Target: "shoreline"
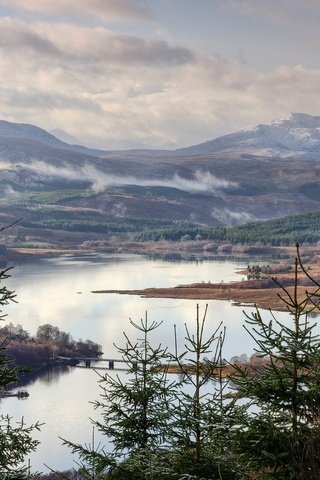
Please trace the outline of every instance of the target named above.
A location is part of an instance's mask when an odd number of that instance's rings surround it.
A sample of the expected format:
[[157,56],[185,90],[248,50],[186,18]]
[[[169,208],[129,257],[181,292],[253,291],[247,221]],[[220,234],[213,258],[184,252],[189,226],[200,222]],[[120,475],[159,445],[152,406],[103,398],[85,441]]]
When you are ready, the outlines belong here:
[[[279,247],[252,245],[213,245],[211,250],[203,248],[208,245],[202,241],[191,241],[189,242],[152,242],[141,244],[134,242],[123,242],[116,248],[74,248],[70,247],[64,248],[25,248],[12,247],[7,249],[7,255],[3,255],[7,261],[49,257],[70,254],[98,254],[108,254],[112,255],[123,254],[158,255],[178,255],[182,258],[191,257],[195,255],[206,256],[207,258],[221,256],[261,256],[274,254],[278,259],[274,261],[270,274],[264,275],[259,279],[236,281],[215,284],[207,283],[201,283],[165,288],[152,288],[125,290],[96,290],[91,293],[129,295],[136,295],[146,298],[166,298],[198,300],[222,300],[232,302],[237,306],[257,308],[280,311],[287,311],[287,306],[279,297],[280,287],[272,282],[272,277],[276,277],[281,284],[286,286],[289,292],[293,292],[294,278],[293,272],[288,272],[288,266],[292,268],[296,254],[296,246]],[[308,245],[303,247],[302,259],[306,268],[311,271],[313,277],[320,278],[320,254],[319,247]],[[307,287],[313,286],[304,282],[298,285],[298,295],[302,297],[305,293]],[[247,276],[249,271],[243,270],[236,273]]]
[[[144,298],[166,298],[190,300],[220,300],[232,302],[236,306],[288,312],[288,307],[286,303],[282,298],[287,296],[283,289],[293,298],[296,292],[298,299],[304,299],[307,290],[310,295],[316,294],[315,297],[319,297],[319,287],[309,279],[306,275],[301,272],[298,275],[298,284],[295,288],[295,278],[294,269],[289,261],[277,261],[270,269],[270,273],[259,278],[236,281],[213,283],[194,283],[186,285],[179,285],[174,287],[116,290],[104,289],[91,291],[91,293],[98,294],[106,294],[135,295]],[[305,263],[304,268],[309,271],[312,277],[318,280],[320,286],[320,262],[314,263]],[[248,275],[248,270],[237,270],[236,273],[243,275]],[[306,307],[312,311],[312,301]],[[278,281],[282,288],[275,282]],[[318,258],[313,258],[314,262]]]
[[244,307],[250,306],[254,308],[271,309],[281,311],[286,309],[282,309],[282,302],[278,301],[277,293],[274,288],[254,290],[250,289],[240,289],[230,284],[224,284],[222,288],[214,285],[199,287],[190,286],[163,288],[148,288],[141,290],[99,290],[90,292],[96,294],[108,294],[131,295],[139,296],[143,298],[165,298],[191,300],[222,300],[232,302],[234,305]]
[[[105,246],[87,245],[76,245],[63,247],[57,246],[46,247],[36,246],[7,246],[5,251],[0,253],[0,260],[10,260],[37,257],[47,257],[59,255],[88,253],[105,254],[164,254],[162,255],[178,254],[182,256],[186,255],[199,254],[209,256],[215,256],[219,255],[224,256],[232,255],[249,256],[271,255],[288,257],[294,254],[295,250],[295,246],[271,246],[231,244],[209,242],[207,241],[179,241],[143,242],[123,241],[119,240],[118,242],[105,242]],[[310,251],[310,248],[315,248],[308,245],[305,249]]]
[[[200,287],[189,286],[165,288],[148,288],[141,290],[98,290],[90,292],[96,294],[106,294],[135,295],[144,298],[165,298],[191,300],[220,300],[229,301],[237,306],[279,311],[288,311],[287,307],[280,298],[278,294],[280,290],[278,287],[255,289],[249,288],[239,288],[231,283],[217,286],[213,285]],[[305,285],[298,287],[298,294],[302,297],[306,289]],[[292,286],[287,289],[292,295],[294,287]]]

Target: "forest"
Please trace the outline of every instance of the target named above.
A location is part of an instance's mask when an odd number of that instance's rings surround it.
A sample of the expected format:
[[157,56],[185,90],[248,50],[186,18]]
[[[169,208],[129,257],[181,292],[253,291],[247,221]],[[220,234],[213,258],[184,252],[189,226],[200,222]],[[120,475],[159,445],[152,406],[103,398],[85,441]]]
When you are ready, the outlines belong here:
[[[245,317],[245,329],[254,338],[256,345],[254,359],[249,365],[233,360],[234,373],[226,380],[222,373],[226,363],[223,353],[224,340],[227,334],[223,325],[210,332],[208,325],[208,306],[202,310],[196,305],[196,318],[193,331],[185,327],[184,352],[169,352],[164,346],[150,343],[150,334],[160,326],[146,316],[140,321],[132,324],[138,331],[140,340],[132,341],[124,332],[124,344],[117,349],[129,367],[127,382],[122,382],[118,376],[107,373],[98,377],[103,394],[93,406],[102,412],[102,420],[93,422],[93,429],[101,431],[111,442],[112,447],[95,445],[93,432],[92,443],[86,445],[76,444],[64,439],[64,444],[81,457],[78,471],[42,473],[31,472],[26,462],[29,453],[37,448],[38,441],[33,439],[34,431],[41,428],[42,419],[34,425],[26,425],[22,419],[18,427],[2,412],[0,418],[0,471],[2,480],[38,479],[109,480],[143,479],[154,480],[218,479],[222,480],[245,479],[315,480],[319,478],[320,466],[319,442],[320,438],[320,340],[313,314],[319,311],[320,285],[303,265],[298,245],[294,263],[295,281],[293,291],[278,283],[281,297],[290,314],[290,321],[280,321],[275,313],[265,321],[263,313],[256,309]],[[4,341],[0,350],[0,386],[4,387],[18,380],[20,367],[13,368]],[[6,288],[7,271],[1,272],[0,304],[4,306],[14,299],[14,293]],[[174,364],[182,373],[172,377],[159,365]],[[298,296],[298,286],[305,276],[313,285]]]
[[75,209],[63,210],[42,206],[30,211],[27,216],[20,219],[18,225],[17,241],[19,245],[28,232],[41,237],[47,229],[50,233],[50,240],[54,235],[54,231],[77,233],[85,239],[85,234],[102,235],[104,240],[113,237],[138,242],[151,242],[171,241],[176,242],[194,240],[211,241],[219,243],[225,243],[242,245],[283,246],[293,245],[298,242],[302,244],[316,244],[320,239],[320,211],[298,215],[294,215],[262,221],[254,220],[240,225],[216,226],[185,220],[173,220],[165,218],[150,218],[121,216],[108,218],[102,217],[100,212],[84,212],[80,214]]
[[317,243],[320,239],[320,212],[301,215],[288,216],[272,220],[264,221],[256,221],[237,226],[219,227],[207,227],[184,224],[174,224],[167,228],[147,229],[135,236],[135,240],[140,241],[154,241],[169,240],[173,241],[186,240],[210,240],[220,242],[228,242],[234,244],[253,244],[258,243],[264,245],[282,246],[293,245],[298,242],[301,243]]

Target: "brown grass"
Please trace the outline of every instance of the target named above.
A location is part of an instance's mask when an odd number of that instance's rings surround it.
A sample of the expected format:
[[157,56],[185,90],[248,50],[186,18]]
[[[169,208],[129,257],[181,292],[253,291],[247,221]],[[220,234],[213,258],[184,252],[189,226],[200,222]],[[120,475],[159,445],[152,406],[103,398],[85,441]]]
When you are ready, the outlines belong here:
[[[250,305],[265,309],[270,309],[278,311],[287,311],[287,307],[281,297],[288,298],[283,291],[272,279],[272,272],[270,276],[266,276],[262,279],[237,281],[226,283],[213,284],[209,283],[197,283],[169,288],[148,288],[141,290],[105,290],[93,291],[93,293],[114,293],[130,295],[138,295],[145,298],[168,298],[183,299],[206,300],[225,300],[233,302],[237,305],[244,306]],[[294,295],[294,273],[288,272],[288,265],[285,263],[276,265],[276,275],[278,282],[286,288],[290,295]],[[301,272],[298,279],[298,286],[297,290],[298,298],[301,299],[305,296],[306,292],[313,293],[317,291],[317,287]],[[320,281],[320,263],[316,263],[311,265],[306,264],[305,267],[312,277]],[[238,272],[243,274],[246,272]]]

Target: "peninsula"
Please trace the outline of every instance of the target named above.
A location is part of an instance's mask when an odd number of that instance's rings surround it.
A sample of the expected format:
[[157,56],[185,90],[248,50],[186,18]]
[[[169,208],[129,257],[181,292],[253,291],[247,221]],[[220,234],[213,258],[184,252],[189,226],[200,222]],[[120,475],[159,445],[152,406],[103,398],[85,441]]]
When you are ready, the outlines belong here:
[[[229,283],[195,283],[168,288],[148,288],[140,290],[96,290],[91,293],[109,294],[136,295],[146,298],[168,298],[198,300],[225,300],[230,301],[239,306],[250,306],[265,309],[270,309],[278,311],[287,311],[287,307],[281,298],[282,286],[292,295],[294,294],[295,284],[295,279],[294,268],[286,261],[278,263],[271,267],[249,266],[247,270],[241,271],[239,273],[247,276],[246,280],[227,282]],[[296,288],[297,296],[302,298],[307,290],[313,301],[318,298],[317,296],[319,289],[317,282],[313,282],[301,271],[298,277],[298,284]],[[311,274],[314,279],[320,279],[320,265],[317,263],[307,264],[303,266]],[[310,305],[314,305],[311,300]]]

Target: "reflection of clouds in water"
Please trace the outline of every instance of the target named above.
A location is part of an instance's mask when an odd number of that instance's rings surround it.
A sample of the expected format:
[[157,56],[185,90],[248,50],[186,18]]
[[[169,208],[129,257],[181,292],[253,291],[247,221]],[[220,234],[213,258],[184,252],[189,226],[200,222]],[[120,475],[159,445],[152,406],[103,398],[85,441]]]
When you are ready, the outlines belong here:
[[[13,402],[7,398],[3,407],[5,412],[17,419],[24,417],[26,424],[38,421],[46,421],[39,432],[35,432],[34,437],[40,440],[40,444],[37,448],[36,452],[30,455],[31,463],[33,470],[44,471],[44,463],[56,468],[70,468],[75,457],[71,456],[69,449],[61,446],[61,437],[77,442],[83,443],[91,441],[92,428],[89,417],[99,418],[99,412],[93,411],[93,406],[89,402],[98,399],[100,394],[97,375],[93,370],[73,369],[71,375],[60,375],[58,383],[53,382],[44,384],[39,380],[26,388],[30,393],[30,400]],[[96,441],[104,440],[96,431]]]
[[[89,338],[103,345],[104,356],[118,356],[114,343],[120,347],[125,346],[124,331],[133,340],[140,336],[129,321],[129,317],[138,324],[147,310],[149,321],[164,322],[149,338],[154,347],[160,343],[174,353],[174,324],[177,325],[178,344],[181,352],[185,343],[185,323],[192,334],[195,328],[197,300],[149,299],[125,295],[92,294],[90,290],[108,288],[138,288],[157,285],[166,286],[205,280],[218,281],[222,279],[237,278],[233,273],[236,265],[231,262],[176,263],[148,261],[133,256],[133,260],[102,264],[83,263],[80,259],[43,262],[21,265],[14,269],[10,285],[17,290],[19,304],[9,306],[5,310],[9,314],[8,321],[21,324],[31,333],[35,333],[38,325],[49,322],[56,325],[62,330],[69,331],[74,338]],[[38,436],[41,443],[36,453],[31,456],[32,467],[42,471],[44,462],[62,470],[70,467],[72,460],[69,450],[61,446],[60,436],[82,444],[91,441],[91,429],[89,417],[98,418],[99,412],[95,411],[89,402],[98,399],[100,393],[97,374],[93,370],[74,369],[71,375],[61,375],[58,382],[45,383],[38,381],[28,387],[32,401],[18,402],[4,400],[5,412],[17,419],[23,416],[28,424],[38,420],[46,422]],[[228,359],[235,355],[251,354],[253,350],[253,340],[243,329],[244,317],[242,308],[232,306],[228,301],[199,301],[201,317],[207,302],[206,339],[222,320],[227,329],[223,356]],[[284,319],[286,314],[279,314],[279,318]],[[101,439],[97,431],[97,442]],[[242,266],[248,265],[245,259]],[[124,380],[126,375],[119,373]],[[247,313],[253,309],[246,308]],[[101,438],[103,444],[107,441]]]
[[[141,257],[127,257],[125,261],[110,262],[110,257],[105,264],[83,262],[78,257],[74,262],[69,258],[67,262],[62,259],[38,262],[34,264],[21,265],[13,270],[10,285],[17,291],[19,303],[6,308],[10,321],[16,324],[21,323],[31,334],[35,334],[38,326],[45,323],[55,324],[60,329],[71,333],[74,338],[91,339],[103,345],[104,352],[115,352],[114,344],[123,345],[123,331],[129,332],[130,326],[129,317],[139,322],[147,310],[150,321],[164,322],[155,333],[155,341],[159,340],[170,349],[174,349],[173,332],[173,324],[177,324],[179,344],[184,345],[184,322],[191,331],[195,324],[196,300],[147,299],[126,295],[92,294],[90,290],[101,289],[127,289],[160,286],[173,286],[184,283],[207,281],[215,282],[223,279],[240,278],[233,273],[239,265],[229,262],[214,262],[210,261],[173,263],[162,261],[145,260]],[[208,335],[222,320],[227,330],[224,354],[228,359],[235,354],[252,353],[252,342],[249,336],[243,329],[244,315],[241,308],[232,306],[229,302],[217,301],[209,301],[207,320]],[[206,302],[200,302],[202,312]],[[244,259],[243,265],[247,265],[248,260]]]

